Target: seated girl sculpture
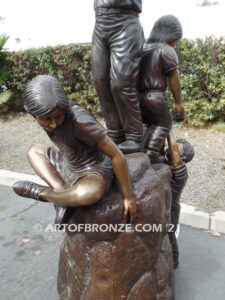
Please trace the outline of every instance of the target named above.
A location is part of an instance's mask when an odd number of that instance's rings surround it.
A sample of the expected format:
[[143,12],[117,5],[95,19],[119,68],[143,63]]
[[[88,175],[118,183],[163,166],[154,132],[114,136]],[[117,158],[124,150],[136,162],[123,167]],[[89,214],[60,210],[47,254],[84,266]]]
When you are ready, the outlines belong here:
[[56,78],[46,75],[39,75],[28,83],[24,93],[24,106],[26,111],[32,115],[47,134],[56,147],[47,147],[40,145],[31,146],[28,152],[28,159],[32,167],[38,176],[42,178],[48,185],[48,187],[39,185],[35,183],[27,181],[20,181],[15,183],[13,187],[15,193],[21,196],[45,202],[51,202],[60,207],[73,207],[89,205],[93,204],[100,200],[110,187],[114,173],[119,184],[124,200],[124,213],[126,217],[129,213],[131,221],[136,214],[136,204],[134,198],[126,160],[122,153],[114,143],[107,135],[107,132],[88,111],[80,107],[74,103],[70,103],[62,86]]

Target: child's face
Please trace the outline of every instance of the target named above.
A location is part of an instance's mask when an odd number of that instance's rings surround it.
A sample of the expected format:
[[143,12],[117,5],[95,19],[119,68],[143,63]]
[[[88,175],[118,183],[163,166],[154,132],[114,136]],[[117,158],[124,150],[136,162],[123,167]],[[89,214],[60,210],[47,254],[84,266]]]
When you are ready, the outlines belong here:
[[50,132],[54,132],[57,128],[57,127],[61,126],[64,120],[65,116],[65,111],[58,108],[56,108],[50,112],[46,115],[41,117],[36,116],[36,120],[41,127],[46,130]]

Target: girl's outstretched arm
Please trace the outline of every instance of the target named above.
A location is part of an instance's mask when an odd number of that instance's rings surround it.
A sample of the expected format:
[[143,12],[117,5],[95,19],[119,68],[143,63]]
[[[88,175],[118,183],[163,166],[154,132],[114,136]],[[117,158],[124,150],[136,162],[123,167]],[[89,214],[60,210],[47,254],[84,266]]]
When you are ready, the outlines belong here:
[[136,203],[134,199],[133,191],[131,183],[130,176],[126,159],[120,150],[112,140],[107,136],[105,136],[97,145],[98,149],[106,155],[110,157],[111,157],[112,161],[113,170],[115,174],[119,184],[121,192],[122,192],[124,200],[124,216],[132,223],[136,215],[137,207]]

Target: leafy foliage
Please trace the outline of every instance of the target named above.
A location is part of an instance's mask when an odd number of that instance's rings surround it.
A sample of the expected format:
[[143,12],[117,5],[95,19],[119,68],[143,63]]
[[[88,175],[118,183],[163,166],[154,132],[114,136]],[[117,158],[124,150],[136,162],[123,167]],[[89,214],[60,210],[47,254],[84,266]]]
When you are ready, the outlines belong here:
[[12,100],[9,104],[9,110],[14,110],[18,111],[23,109],[22,94],[26,84],[34,77],[39,74],[47,74],[58,78],[64,87],[70,99],[75,101],[80,105],[87,108],[93,112],[100,112],[100,110],[94,87],[91,81],[90,52],[90,45],[84,44],[76,45],[73,44],[65,46],[49,47],[37,49],[31,49],[19,52],[12,52],[7,54],[7,67],[11,70],[6,84],[8,89],[13,93]]
[[182,97],[188,115],[187,122],[192,125],[197,126],[203,126],[218,121],[225,121],[225,38],[217,38],[209,37],[205,39],[189,40],[183,40],[181,41],[177,50],[179,57],[181,78],[182,90]]
[[[75,101],[80,105],[95,113],[100,113],[100,108],[98,99],[91,78],[90,53],[90,44],[72,44],[65,46],[49,47],[37,49],[31,49],[24,51],[7,53],[5,60],[5,68],[10,70],[7,79],[4,83],[4,88],[11,90],[12,95],[10,99],[7,103],[8,110],[14,110],[18,111],[23,109],[22,95],[24,88],[28,81],[38,74],[48,74],[57,77],[65,88],[68,95],[71,100]],[[204,126],[218,121],[225,122],[225,42],[224,38],[219,38],[209,37],[205,39],[189,40],[185,39],[180,42],[177,48],[180,64],[180,68],[182,88],[182,97],[188,116],[187,122],[191,125],[198,126]],[[169,96],[171,106],[172,104],[171,97]]]
[[3,67],[2,67],[4,59],[4,54],[3,49],[4,51],[4,46],[8,39],[8,36],[4,35],[1,35],[0,38],[0,66],[1,64],[0,73],[0,87],[1,85],[0,92],[0,106],[1,108],[3,104],[7,103],[10,98],[11,94],[9,91],[5,91],[4,88],[4,83],[7,78],[8,74],[8,72],[7,68]]

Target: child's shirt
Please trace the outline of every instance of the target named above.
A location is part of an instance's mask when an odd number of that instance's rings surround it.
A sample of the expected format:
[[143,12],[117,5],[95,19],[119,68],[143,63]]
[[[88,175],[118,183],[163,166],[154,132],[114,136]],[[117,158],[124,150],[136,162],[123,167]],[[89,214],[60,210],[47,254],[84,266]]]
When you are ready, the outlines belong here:
[[163,43],[152,43],[144,45],[143,56],[141,61],[140,70],[140,76],[138,84],[138,88],[140,92],[156,91],[160,92],[164,92],[167,88],[167,77],[168,73],[178,68],[178,57],[174,48],[167,44]]
[[91,170],[95,171],[99,168],[108,169],[112,169],[111,164],[111,159],[105,155],[97,149],[97,144],[106,136],[107,132],[105,128],[101,126],[95,118],[86,110],[82,108],[75,104],[71,104],[69,108],[64,120],[63,124],[52,133],[48,132],[47,133],[52,142],[57,146],[62,154],[63,161],[60,163],[64,164],[64,168],[69,168],[71,171],[80,172]]

